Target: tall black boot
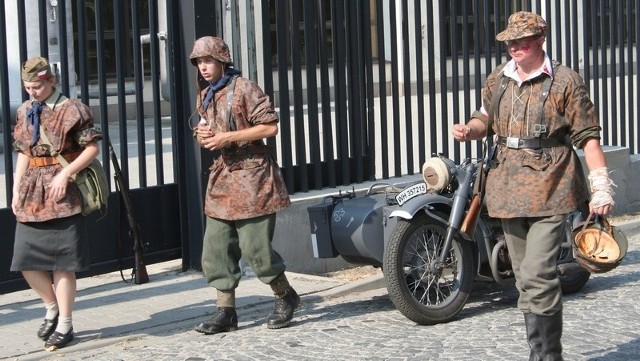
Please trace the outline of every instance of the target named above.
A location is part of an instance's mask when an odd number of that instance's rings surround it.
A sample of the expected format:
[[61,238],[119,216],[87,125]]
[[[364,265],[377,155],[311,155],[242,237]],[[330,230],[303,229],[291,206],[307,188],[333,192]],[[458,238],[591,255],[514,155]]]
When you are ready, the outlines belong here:
[[530,352],[529,361],[533,361],[542,360],[542,342],[539,327],[537,323],[537,316],[532,313],[525,313],[524,316],[527,335],[527,340],[531,351]]
[[563,361],[561,341],[563,322],[562,315],[562,311],[560,311],[555,314],[550,316],[539,316],[541,321],[541,335],[543,347],[543,361]]
[[543,316],[530,313],[525,314],[525,321],[527,332],[527,338],[531,350],[530,354],[529,361],[562,361],[562,348],[561,344],[562,326],[562,312],[560,311],[552,316]]

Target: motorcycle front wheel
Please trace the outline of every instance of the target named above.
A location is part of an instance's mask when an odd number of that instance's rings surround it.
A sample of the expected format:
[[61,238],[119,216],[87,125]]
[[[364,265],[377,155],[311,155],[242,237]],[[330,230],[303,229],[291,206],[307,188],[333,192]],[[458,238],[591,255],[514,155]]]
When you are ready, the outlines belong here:
[[[460,312],[466,303],[472,285],[473,267],[473,258],[470,244],[464,241],[453,240],[451,249],[444,263],[440,266],[438,261],[445,239],[446,227],[425,214],[421,214],[410,220],[400,220],[384,250],[383,267],[388,293],[394,305],[403,315],[417,324],[426,325],[448,322]],[[439,214],[442,218],[447,219],[447,215]]]

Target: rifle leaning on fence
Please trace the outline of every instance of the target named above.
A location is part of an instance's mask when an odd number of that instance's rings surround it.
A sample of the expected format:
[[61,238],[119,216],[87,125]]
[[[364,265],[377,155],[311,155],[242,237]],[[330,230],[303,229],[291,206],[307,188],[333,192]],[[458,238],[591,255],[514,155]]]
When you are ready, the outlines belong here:
[[[110,142],[108,143],[110,157],[114,170],[114,177],[116,189],[125,208],[129,225],[129,236],[133,239],[134,243],[133,249],[134,255],[134,265],[131,276],[136,284],[142,284],[148,282],[149,278],[144,262],[143,256],[145,244],[143,243],[139,226],[134,215],[127,181],[119,165],[116,155]],[[122,274],[122,269],[120,269],[121,275],[124,281],[127,282]]]

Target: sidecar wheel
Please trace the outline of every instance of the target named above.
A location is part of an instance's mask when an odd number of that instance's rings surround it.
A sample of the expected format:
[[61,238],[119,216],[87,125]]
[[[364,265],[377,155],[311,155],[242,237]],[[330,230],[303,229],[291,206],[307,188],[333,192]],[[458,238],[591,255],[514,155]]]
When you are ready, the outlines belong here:
[[[454,318],[466,304],[472,284],[473,264],[471,245],[465,241],[453,241],[450,253],[441,271],[434,271],[433,264],[438,258],[443,245],[447,228],[423,213],[410,220],[400,220],[384,251],[383,267],[389,295],[396,308],[407,318],[421,325],[428,325],[447,322]],[[446,219],[448,215],[439,215]]]

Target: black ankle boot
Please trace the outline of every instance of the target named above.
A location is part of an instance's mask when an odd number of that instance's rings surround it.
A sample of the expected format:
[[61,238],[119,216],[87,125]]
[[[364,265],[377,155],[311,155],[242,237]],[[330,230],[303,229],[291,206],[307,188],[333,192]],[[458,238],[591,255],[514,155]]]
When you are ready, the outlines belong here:
[[300,297],[293,288],[289,288],[283,297],[277,297],[275,303],[274,310],[267,318],[267,328],[272,329],[277,329],[285,327],[289,325],[294,313],[300,302]]
[[195,331],[205,334],[214,334],[222,332],[227,332],[237,330],[238,326],[238,322],[237,315],[235,308],[229,307],[222,307],[217,309],[217,312],[208,320],[196,326]]

